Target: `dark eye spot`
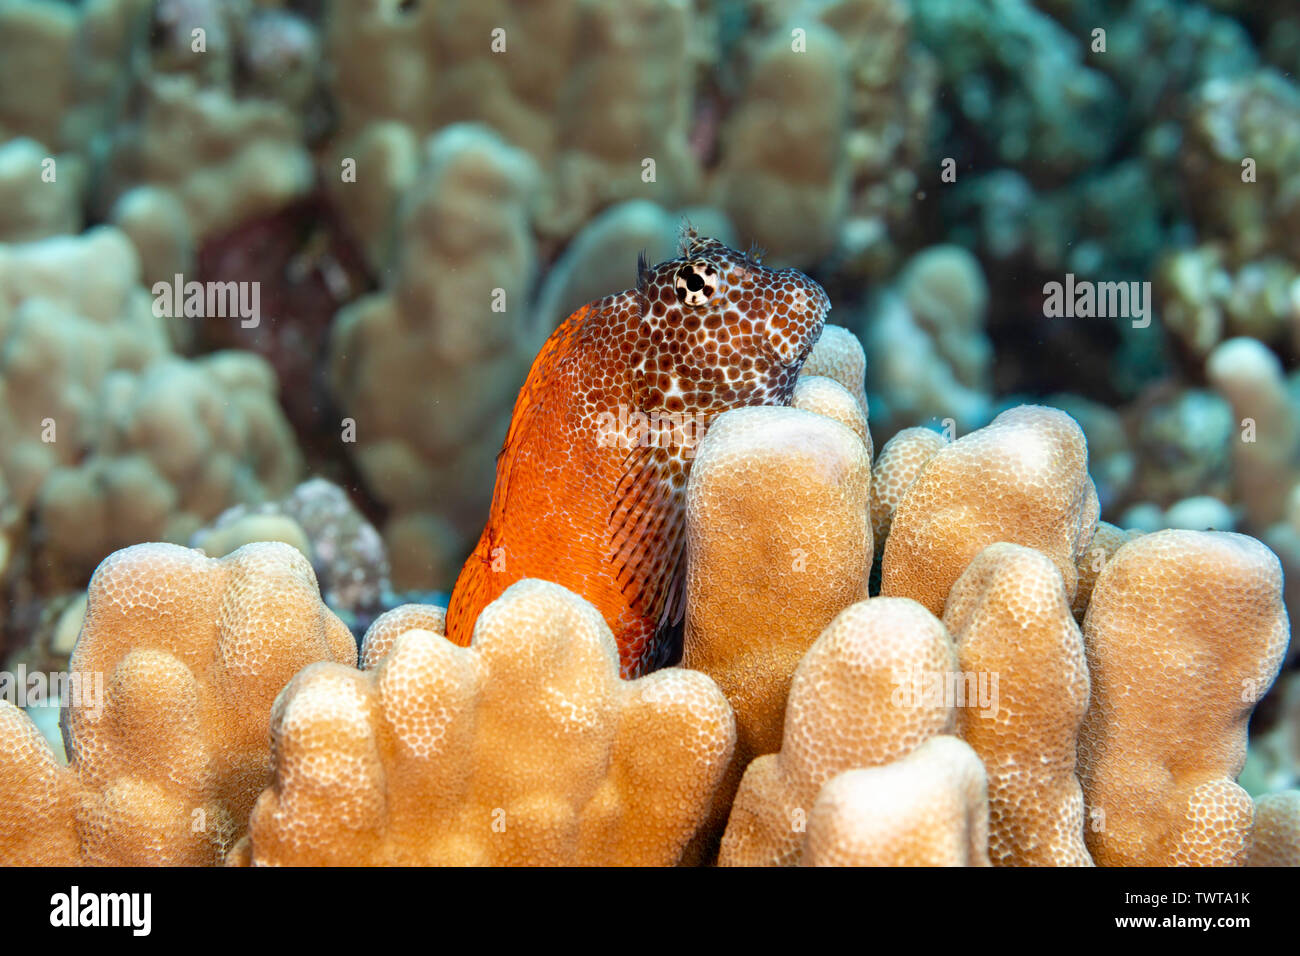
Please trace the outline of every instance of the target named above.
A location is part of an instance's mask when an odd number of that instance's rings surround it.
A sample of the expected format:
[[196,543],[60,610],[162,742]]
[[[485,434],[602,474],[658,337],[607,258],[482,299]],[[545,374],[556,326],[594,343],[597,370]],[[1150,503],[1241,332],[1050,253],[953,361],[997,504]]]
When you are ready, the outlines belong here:
[[718,273],[707,261],[697,261],[688,263],[679,268],[674,279],[674,290],[679,301],[689,306],[699,306],[705,304],[716,291],[718,283]]

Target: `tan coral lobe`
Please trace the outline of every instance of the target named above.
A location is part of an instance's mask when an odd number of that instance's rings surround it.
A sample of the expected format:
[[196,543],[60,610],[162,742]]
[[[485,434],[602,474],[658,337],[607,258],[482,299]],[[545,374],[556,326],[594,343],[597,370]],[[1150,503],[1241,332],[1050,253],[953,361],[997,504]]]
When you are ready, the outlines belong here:
[[946,700],[925,692],[925,687],[946,679],[956,667],[955,651],[943,624],[913,600],[876,598],[856,603],[838,615],[800,662],[789,693],[781,751],[755,759],[746,770],[723,838],[719,862],[725,866],[798,864],[804,826],[821,787],[842,771],[880,765],[905,756],[930,737],[954,730],[954,712]]
[[1137,538],[1121,546],[1099,575],[1083,627],[1093,694],[1079,739],[1079,773],[1089,811],[1086,839],[1097,865],[1242,865],[1255,809],[1248,794],[1234,782],[1245,760],[1248,716],[1275,677],[1289,639],[1289,626],[1282,600],[1282,575],[1277,557],[1255,539],[1229,532],[1162,531]]
[[31,718],[8,700],[0,699],[0,866],[74,865],[80,862],[79,841],[76,819],[79,790],[75,774],[60,764]]
[[1040,549],[1058,567],[1071,600],[1077,589],[1076,561],[1091,539],[1099,512],[1097,494],[1087,471],[1087,449],[1082,431],[1067,413],[1041,406],[1020,406],[1001,413],[991,424],[960,438],[936,453],[905,493],[895,513],[883,557],[881,594],[917,599],[934,614],[941,615],[952,584],[980,549],[999,540]]
[[822,788],[809,816],[802,861],[806,866],[989,866],[989,810],[984,766],[970,746],[954,736],[934,736],[908,755],[884,766],[844,771]]
[[846,328],[828,323],[824,326],[821,335],[804,364],[802,374],[808,376],[820,376],[833,379],[845,388],[859,403],[865,416],[869,411],[865,390],[865,376],[866,362],[864,350],[856,335]]
[[436,634],[445,634],[446,609],[436,605],[404,604],[385,612],[375,619],[366,630],[361,647],[361,669],[370,670],[377,666],[401,635],[411,630],[421,630]]
[[1300,430],[1281,361],[1264,343],[1254,338],[1238,337],[1221,342],[1206,359],[1205,372],[1210,384],[1231,403],[1238,426],[1251,429],[1251,438],[1234,441],[1232,445],[1234,482],[1236,494],[1248,516],[1261,529],[1284,516],[1287,497],[1295,480],[1294,460],[1300,449]]
[[1089,701],[1089,683],[1082,635],[1074,619],[1061,577],[1052,562],[1039,552],[1015,544],[997,543],[983,549],[953,586],[943,620],[956,643],[965,699],[957,708],[957,734],[974,748],[988,772],[989,854],[995,866],[1088,866],[1093,864],[1084,843],[1084,798],[1075,771],[1077,734]]
[[1255,814],[1247,862],[1251,867],[1300,866],[1300,790],[1287,790],[1264,795],[1255,801]]
[[844,608],[865,596],[871,553],[871,532],[866,508],[871,466],[862,442],[843,425],[805,410],[757,406],[729,411],[717,417],[701,446],[687,489],[688,554],[687,605],[684,665],[710,674],[733,702],[741,735],[740,750],[747,757],[779,749],[786,692],[796,665],[823,628]]
[[876,553],[883,551],[895,513],[905,493],[930,460],[947,442],[943,435],[929,428],[915,427],[899,431],[885,443],[873,467],[870,507]]
[[707,676],[671,668],[634,681],[621,680],[614,636],[594,607],[556,584],[528,579],[514,584],[479,616],[471,646],[464,649],[427,630],[406,630],[368,672],[324,664],[303,670],[279,697],[273,719],[274,778],[253,811],[248,840],[230,857],[233,863],[296,865],[662,865],[674,863],[701,821],[734,745],[734,723],[726,700]]
[[[735,711],[737,730],[735,758],[715,802],[714,827],[720,831],[745,765],[754,757],[779,750],[789,684],[803,654],[836,614],[865,595],[872,553],[868,505],[871,457],[860,439],[843,424],[807,410],[775,407],[754,407],[725,412],[715,420],[700,447],[687,488],[688,577],[683,666],[701,671],[716,681]],[[817,390],[837,401],[841,411],[859,407],[839,384],[816,376]]]
[[117,865],[193,865],[218,863],[243,831],[250,809],[270,775],[269,728],[272,700],[297,669],[320,660],[354,664],[357,646],[345,625],[321,603],[310,564],[296,549],[281,543],[250,544],[219,560],[170,544],[145,544],[116,552],[101,564],[90,584],[86,621],[72,657],[71,670],[83,688],[64,716],[71,766],[51,771],[49,754],[33,749],[28,718],[4,711],[1,779],[20,783],[2,804],[50,814],[50,795],[66,814],[51,824],[51,840],[35,847],[12,830],[22,818],[0,819],[0,859],[8,862]]
[[796,383],[791,400],[791,407],[813,412],[838,422],[853,431],[866,447],[868,460],[872,458],[872,443],[867,420],[861,405],[844,386],[835,380],[824,376],[801,374]]
[[1098,521],[1091,541],[1076,563],[1078,579],[1077,589],[1072,606],[1076,619],[1082,624],[1097,579],[1105,565],[1122,545],[1140,535],[1140,531],[1122,529],[1105,521]]

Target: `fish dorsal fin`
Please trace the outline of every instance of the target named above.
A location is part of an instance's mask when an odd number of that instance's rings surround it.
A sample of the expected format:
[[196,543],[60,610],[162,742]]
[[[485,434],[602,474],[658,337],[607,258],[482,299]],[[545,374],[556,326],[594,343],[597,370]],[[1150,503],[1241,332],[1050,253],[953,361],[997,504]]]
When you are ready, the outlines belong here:
[[535,432],[538,422],[545,419],[548,397],[553,395],[553,388],[572,362],[580,360],[579,345],[583,327],[593,313],[592,305],[588,304],[573,312],[548,338],[535,358],[515,403],[505,438],[496,458],[497,470],[489,527],[503,527],[502,520],[508,508],[513,466],[518,452],[526,437]]

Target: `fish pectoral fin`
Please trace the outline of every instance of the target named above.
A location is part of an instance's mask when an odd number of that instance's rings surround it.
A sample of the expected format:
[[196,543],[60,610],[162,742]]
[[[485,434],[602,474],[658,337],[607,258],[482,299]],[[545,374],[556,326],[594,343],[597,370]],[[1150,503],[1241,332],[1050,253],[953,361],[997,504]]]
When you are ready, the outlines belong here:
[[666,449],[651,445],[633,449],[629,452],[616,489],[615,500],[609,519],[609,556],[617,583],[626,599],[643,616],[655,621],[660,628],[677,624],[685,617],[685,521],[684,490],[675,489],[672,480],[671,457]]
[[655,638],[656,652],[651,666],[655,669],[676,665],[681,659],[683,650],[684,624],[686,604],[686,549],[684,545],[684,534],[685,522],[683,518],[683,545],[680,549],[676,568],[671,575],[663,608],[657,623]]

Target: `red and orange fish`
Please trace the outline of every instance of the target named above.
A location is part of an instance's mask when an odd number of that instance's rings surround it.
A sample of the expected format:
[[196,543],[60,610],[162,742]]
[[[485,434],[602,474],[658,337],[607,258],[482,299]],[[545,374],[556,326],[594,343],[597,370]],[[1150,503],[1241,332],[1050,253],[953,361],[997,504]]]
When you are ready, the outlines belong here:
[[597,606],[616,636],[624,677],[638,676],[677,659],[685,607],[685,489],[696,445],[714,415],[734,407],[788,404],[800,369],[821,333],[830,305],[823,288],[797,270],[764,268],[755,254],[744,254],[688,231],[681,256],[651,268],[641,257],[636,287],[578,308],[549,338],[535,360],[518,397],[498,463],[494,496],[487,525],[454,586],[447,615],[447,635],[455,644],[469,645],[475,620],[484,607],[520,578],[542,578],[565,586]]

